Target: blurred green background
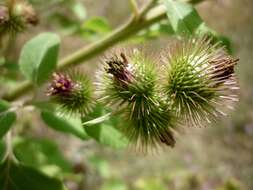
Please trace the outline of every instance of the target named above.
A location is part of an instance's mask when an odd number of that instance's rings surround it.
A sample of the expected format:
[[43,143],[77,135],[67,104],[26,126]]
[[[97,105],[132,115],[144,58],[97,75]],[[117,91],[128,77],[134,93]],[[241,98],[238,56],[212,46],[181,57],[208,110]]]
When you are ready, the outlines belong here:
[[[117,150],[100,145],[93,141],[83,142],[73,137],[62,135],[48,128],[36,118],[32,118],[32,122],[28,122],[30,116],[26,115],[22,124],[31,129],[31,136],[54,138],[62,151],[71,164],[62,162],[66,169],[74,165],[75,172],[82,175],[77,176],[66,175],[66,183],[70,190],[79,190],[83,189],[92,190],[125,190],[130,189],[145,190],[253,190],[253,65],[253,0],[208,0],[196,6],[200,15],[209,27],[230,39],[233,55],[241,59],[236,69],[241,89],[240,94],[240,101],[230,116],[212,126],[200,128],[186,127],[181,133],[176,135],[177,143],[174,149],[169,148],[150,155],[141,155],[131,150]],[[14,60],[18,57],[21,45],[33,36],[43,31],[52,31],[60,34],[62,38],[61,56],[67,55],[81,47],[97,40],[125,21],[131,13],[128,0],[52,0],[48,1],[42,0],[31,0],[40,15],[40,24],[20,35],[16,40],[17,46],[11,48],[9,57]],[[169,45],[172,39],[165,32],[157,31],[155,25],[147,32],[124,42],[133,46],[141,45],[151,52]],[[99,63],[99,57],[96,57],[80,67],[93,78],[95,70]],[[53,163],[50,168],[44,168],[50,174],[57,172],[57,168],[53,168]],[[145,0],[139,0],[140,5],[144,4]],[[19,146],[26,146],[25,142]]]

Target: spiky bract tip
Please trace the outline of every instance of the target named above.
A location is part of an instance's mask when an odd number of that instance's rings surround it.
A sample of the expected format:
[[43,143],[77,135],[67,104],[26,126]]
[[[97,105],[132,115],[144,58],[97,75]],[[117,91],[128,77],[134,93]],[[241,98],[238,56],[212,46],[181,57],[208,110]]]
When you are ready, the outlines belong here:
[[22,19],[22,18],[18,17],[20,16],[11,15],[8,18],[8,20],[6,20],[0,24],[0,35],[8,34],[12,35],[16,35],[14,34],[19,33],[25,30],[26,26]]
[[233,102],[238,100],[236,91],[239,89],[234,72],[234,67],[237,63],[239,59],[235,59],[228,55],[224,49],[217,44],[211,44],[211,41],[205,37],[197,39],[195,38],[178,43],[170,49],[168,56],[165,51],[164,58],[167,65],[168,63],[166,84],[164,88],[168,101],[173,101],[172,105],[176,113],[176,115],[182,117],[192,125],[196,125],[200,126],[206,123],[217,119],[221,114],[226,116],[227,109],[223,108],[232,108]]
[[175,142],[171,129],[174,126],[173,117],[170,111],[162,100],[157,85],[157,73],[153,61],[147,57],[147,56],[136,50],[127,52],[123,50],[118,53],[115,53],[106,57],[103,61],[104,68],[98,72],[98,84],[97,82],[100,100],[109,105],[112,105],[114,109],[122,114],[125,119],[126,123],[121,129],[131,141],[135,143],[136,147],[143,150],[147,150],[148,147],[162,145],[174,146]]
[[67,73],[53,73],[53,79],[50,84],[49,87],[47,95],[51,97],[52,101],[56,102],[59,106],[59,111],[69,114],[79,114],[82,116],[84,116],[91,112],[94,105],[94,102],[92,98],[92,90],[91,83],[86,76],[79,72],[75,71],[71,71]]

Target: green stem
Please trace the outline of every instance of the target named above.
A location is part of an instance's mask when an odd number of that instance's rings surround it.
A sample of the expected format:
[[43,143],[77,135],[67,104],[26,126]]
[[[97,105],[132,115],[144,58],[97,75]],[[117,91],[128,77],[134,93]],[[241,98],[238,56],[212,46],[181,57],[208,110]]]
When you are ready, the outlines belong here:
[[138,19],[139,15],[139,11],[137,5],[136,0],[129,0],[130,4],[134,17]]
[[139,14],[139,17],[142,17],[146,15],[150,9],[152,9],[155,5],[156,3],[157,5],[158,0],[150,0],[142,9]]
[[[98,41],[89,45],[66,57],[61,60],[57,69],[60,70],[76,65],[81,64],[85,61],[93,57],[102,52],[108,48],[126,39],[140,31],[144,29],[161,20],[166,18],[166,11],[164,6],[159,6],[153,9],[152,9],[144,16],[137,20],[132,16],[127,22],[115,30],[105,37]],[[11,101],[16,99],[32,90],[33,86],[31,82],[25,81],[8,93],[3,96],[4,99]]]

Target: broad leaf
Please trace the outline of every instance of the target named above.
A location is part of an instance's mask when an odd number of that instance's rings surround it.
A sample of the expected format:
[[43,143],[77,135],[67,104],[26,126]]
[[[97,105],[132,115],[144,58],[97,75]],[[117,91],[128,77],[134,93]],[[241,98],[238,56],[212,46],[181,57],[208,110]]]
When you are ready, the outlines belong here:
[[60,38],[55,34],[51,33],[44,33],[37,36],[31,40],[26,43],[23,48],[21,54],[19,61],[20,68],[23,74],[31,81],[35,84],[39,85],[46,81],[52,72],[55,68],[57,63],[58,54],[60,42]]
[[192,5],[186,3],[173,0],[163,0],[165,5],[167,9],[167,15],[170,21],[172,27],[176,33],[186,35],[193,35],[196,30],[203,22],[199,15]]
[[6,111],[1,113],[0,114],[0,139],[7,133],[15,121],[16,119],[16,114],[13,112]]
[[41,117],[46,124],[51,128],[58,131],[69,134],[72,134],[84,140],[85,140],[89,137],[88,136],[82,126],[82,124],[81,119],[80,119],[76,117],[66,116],[60,115],[56,113],[46,111],[42,111],[41,116]]
[[19,164],[14,163],[10,160],[6,160],[3,164],[0,165],[0,189],[3,190],[66,190],[66,189],[62,183],[58,180],[47,176],[36,170],[30,167]]
[[[82,118],[82,120],[84,124],[84,128],[88,135],[94,139],[98,142],[104,145],[107,145],[115,148],[119,148],[126,147],[128,143],[128,141],[124,135],[117,129],[117,126],[120,122],[118,117],[112,116],[109,118],[107,118],[111,115],[107,113],[110,111],[104,109],[104,107],[100,105],[97,105],[97,106],[93,113],[92,113],[88,116],[84,118]],[[100,123],[101,119],[102,117],[102,123],[101,121]],[[95,121],[100,121],[98,122],[93,122]]]

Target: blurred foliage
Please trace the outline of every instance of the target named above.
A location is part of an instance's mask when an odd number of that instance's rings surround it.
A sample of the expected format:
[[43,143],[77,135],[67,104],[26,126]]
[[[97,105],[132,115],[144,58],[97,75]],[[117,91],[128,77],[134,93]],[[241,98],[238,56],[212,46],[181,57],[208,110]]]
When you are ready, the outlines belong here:
[[15,163],[9,160],[6,160],[5,162],[0,165],[0,169],[1,173],[0,178],[0,188],[4,190],[6,189],[10,190],[11,189],[15,189],[17,188],[31,190],[33,189],[42,190],[46,189],[51,190],[65,190],[65,188],[61,182],[59,180],[51,178],[47,176],[42,174],[36,170],[32,168],[18,164]]
[[15,156],[21,163],[39,170],[50,176],[63,178],[63,177],[69,173],[71,173],[71,164],[69,161],[65,160],[57,145],[54,142],[47,139],[29,138],[17,138],[14,142],[14,152]]
[[[231,190],[247,190],[253,188],[252,149],[253,123],[252,112],[253,103],[252,72],[252,33],[253,29],[252,14],[253,5],[251,1],[229,1],[223,0],[204,3],[196,8],[189,4],[170,0],[164,0],[167,10],[168,19],[160,21],[130,37],[125,42],[136,45],[150,43],[151,48],[158,48],[172,38],[180,38],[191,35],[208,35],[213,37],[213,43],[219,42],[227,48],[228,52],[240,56],[242,61],[238,67],[238,71],[242,87],[241,102],[233,113],[231,118],[216,125],[224,125],[228,127],[206,129],[205,134],[191,130],[187,132],[190,136],[179,141],[179,147],[160,155],[158,160],[156,154],[152,157],[139,157],[128,152],[121,153],[120,149],[127,147],[129,141],[119,132],[118,127],[125,125],[118,117],[114,116],[107,118],[107,114],[111,111],[98,104],[93,113],[82,119],[59,114],[54,105],[48,102],[37,102],[24,108],[20,109],[19,102],[9,103],[0,99],[0,189],[7,190],[3,185],[7,180],[6,176],[10,176],[13,181],[8,190],[18,186],[26,190],[43,189],[65,189],[61,181],[65,182],[69,190],[83,189],[122,190],[132,189],[141,190],[200,190],[204,189]],[[45,31],[55,31],[63,40],[61,51],[61,55],[69,54],[69,50],[87,43],[96,42],[114,30],[112,22],[106,14],[112,14],[115,22],[121,25],[122,21],[120,15],[113,15],[128,7],[120,7],[121,2],[114,0],[102,1],[82,0],[29,0],[40,14],[41,24],[35,29],[31,29],[11,40],[2,41],[8,46],[0,57],[0,75],[1,95],[6,91],[13,88],[25,77],[40,85],[46,81],[57,65],[58,50],[60,43],[57,35],[49,33],[42,34],[46,36],[32,38],[35,34]],[[10,128],[14,133],[13,146],[14,156],[17,162],[1,162],[6,152],[5,136]],[[28,123],[35,128],[31,131],[21,130],[24,118],[20,112],[35,115]],[[103,181],[86,187],[90,173],[86,171],[86,165],[93,172],[92,181],[97,177]],[[73,170],[77,161],[85,164],[85,169],[77,172]],[[29,106],[34,106],[39,110],[40,118],[37,111],[31,111]],[[28,41],[21,52],[20,47],[24,45],[24,41]],[[68,183],[73,182],[77,184],[73,187]],[[46,126],[54,130],[48,130]],[[19,130],[23,132],[18,135]],[[24,76],[19,72],[23,71]],[[38,98],[38,94],[33,97]],[[93,73],[89,74],[93,77]]]

